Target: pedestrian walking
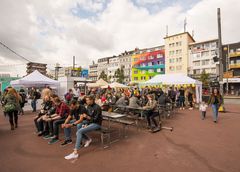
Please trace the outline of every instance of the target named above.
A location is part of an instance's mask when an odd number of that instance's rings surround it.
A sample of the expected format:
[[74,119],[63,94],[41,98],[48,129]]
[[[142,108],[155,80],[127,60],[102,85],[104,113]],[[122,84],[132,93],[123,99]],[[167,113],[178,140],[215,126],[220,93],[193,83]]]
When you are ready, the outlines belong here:
[[212,93],[209,99],[208,104],[212,106],[213,114],[213,120],[216,124],[218,120],[218,110],[222,103],[223,103],[223,99],[219,92],[220,91],[216,88],[214,88]]
[[199,107],[199,109],[201,112],[202,120],[204,120],[206,116],[206,111],[208,106],[205,101],[202,101],[202,102]]

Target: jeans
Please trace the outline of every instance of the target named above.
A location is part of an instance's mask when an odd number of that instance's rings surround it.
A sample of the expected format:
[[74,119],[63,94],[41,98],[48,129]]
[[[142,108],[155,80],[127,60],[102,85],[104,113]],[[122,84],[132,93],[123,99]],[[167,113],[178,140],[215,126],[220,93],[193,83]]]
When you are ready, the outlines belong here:
[[34,122],[38,132],[42,132],[44,128],[43,124],[43,120],[41,119],[39,122],[38,119],[42,116],[39,117],[35,119],[34,118]]
[[76,134],[77,138],[76,139],[75,149],[77,150],[80,149],[82,138],[88,139],[88,137],[86,135],[87,132],[93,131],[101,128],[101,127],[100,125],[95,123],[93,123],[89,124],[86,128],[79,128]]
[[149,126],[151,126],[151,122],[152,120],[156,128],[158,126],[157,121],[156,122],[155,117],[159,115],[157,112],[153,112],[153,110],[145,110],[144,112],[143,110],[143,115],[145,115],[147,119],[148,125]]
[[183,96],[179,96],[179,101],[180,107],[184,107],[185,105],[185,97]]
[[56,136],[57,139],[59,135],[59,126],[65,122],[65,119],[57,119],[59,120],[54,120],[53,123],[53,135]]
[[12,112],[7,112],[7,114],[9,117],[9,121],[12,126],[14,125],[13,121],[13,117],[14,119],[15,125],[18,125],[18,111],[10,111]]
[[212,104],[213,116],[214,121],[217,121],[218,117],[218,113],[219,105],[217,104]]
[[[64,128],[65,141],[66,140],[71,140],[71,128]],[[77,125],[77,129],[83,128],[82,127],[82,125],[88,124],[88,121],[84,120],[85,121],[81,121],[83,122]],[[70,124],[73,124],[76,120],[72,120],[68,123]]]
[[31,101],[31,106],[34,112],[36,111],[36,107],[37,101],[38,100],[34,99]]

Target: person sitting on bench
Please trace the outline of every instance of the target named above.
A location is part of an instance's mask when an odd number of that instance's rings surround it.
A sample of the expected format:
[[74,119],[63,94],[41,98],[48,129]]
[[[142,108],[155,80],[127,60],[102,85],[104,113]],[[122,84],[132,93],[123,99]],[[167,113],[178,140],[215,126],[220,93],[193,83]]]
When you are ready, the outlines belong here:
[[[157,101],[155,100],[153,95],[151,94],[150,94],[146,97],[148,97],[148,101],[146,105],[146,106],[143,107],[144,111],[143,110],[143,115],[145,115],[147,119],[148,125],[148,129],[150,129],[152,131],[158,129],[159,129],[157,122],[154,118],[159,114],[154,112],[157,108]],[[155,127],[152,127],[151,122],[152,121],[154,123]]]
[[55,97],[53,101],[56,106],[56,113],[50,116],[47,116],[44,120],[49,123],[48,124],[50,129],[50,133],[53,134],[48,136],[52,139],[47,143],[49,144],[53,144],[59,141],[59,126],[65,122],[65,120],[69,114],[70,110],[66,103],[62,101],[61,101],[59,97]]
[[88,142],[89,145],[91,141],[86,134],[87,133],[92,131],[97,130],[101,128],[102,120],[102,112],[101,107],[94,102],[94,97],[92,96],[88,96],[86,97],[87,109],[87,114],[84,114],[80,116],[80,118],[79,123],[80,123],[84,120],[86,120],[90,123],[87,125],[82,125],[82,127],[78,129],[76,135],[77,135],[75,147],[73,152],[64,158],[68,160],[78,158],[78,150],[79,150],[81,146],[82,138],[89,140],[89,144]]
[[[61,145],[61,146],[65,146],[72,143],[71,134],[71,127],[76,126],[77,123],[77,129],[79,129],[84,125],[88,124],[88,121],[86,120],[81,121],[80,116],[84,114],[87,114],[86,108],[83,105],[79,104],[78,103],[76,100],[72,100],[70,103],[70,114],[65,121],[63,125],[62,123],[62,127],[64,130],[65,140]],[[84,146],[87,147],[89,144],[87,141]],[[88,143],[88,145],[86,144]]]

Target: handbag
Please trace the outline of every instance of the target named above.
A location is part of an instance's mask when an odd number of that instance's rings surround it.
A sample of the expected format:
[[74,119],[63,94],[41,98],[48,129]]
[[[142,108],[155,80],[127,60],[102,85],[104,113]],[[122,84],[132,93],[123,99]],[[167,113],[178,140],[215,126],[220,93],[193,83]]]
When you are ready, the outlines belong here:
[[4,112],[6,112],[6,113],[14,111],[16,108],[14,104],[6,104],[4,107]]

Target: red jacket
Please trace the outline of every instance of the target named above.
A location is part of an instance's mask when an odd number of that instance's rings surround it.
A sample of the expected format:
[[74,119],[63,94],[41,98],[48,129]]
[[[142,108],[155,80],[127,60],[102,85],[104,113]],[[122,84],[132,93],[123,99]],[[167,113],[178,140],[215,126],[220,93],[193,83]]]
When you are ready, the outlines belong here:
[[61,101],[60,105],[57,106],[56,110],[56,114],[57,114],[62,118],[63,118],[67,117],[70,111],[70,109],[66,103],[62,102]]

